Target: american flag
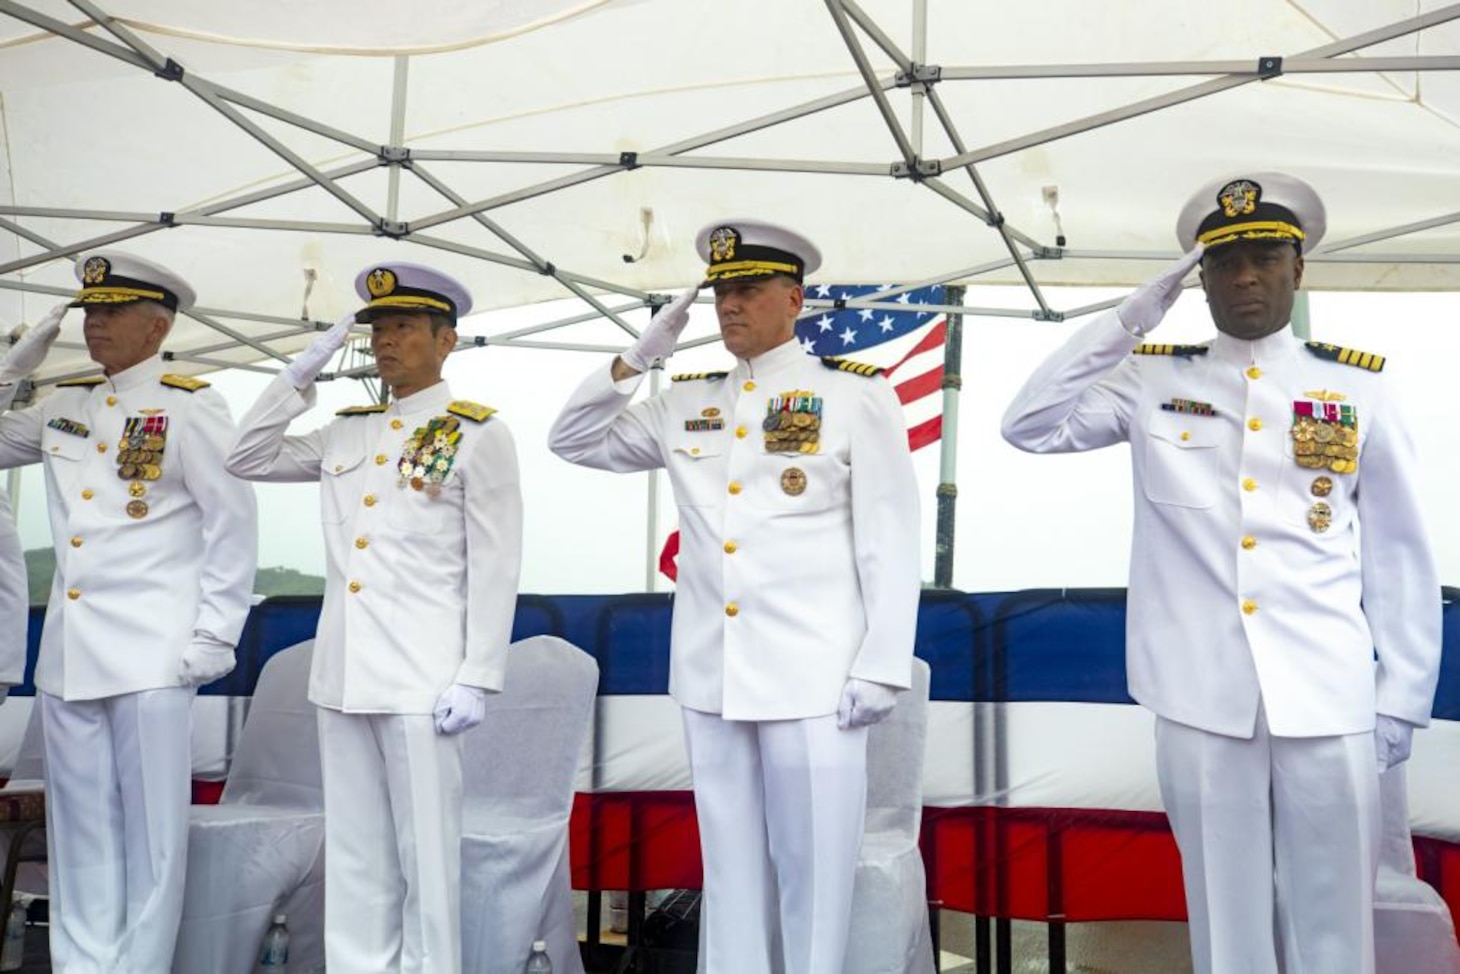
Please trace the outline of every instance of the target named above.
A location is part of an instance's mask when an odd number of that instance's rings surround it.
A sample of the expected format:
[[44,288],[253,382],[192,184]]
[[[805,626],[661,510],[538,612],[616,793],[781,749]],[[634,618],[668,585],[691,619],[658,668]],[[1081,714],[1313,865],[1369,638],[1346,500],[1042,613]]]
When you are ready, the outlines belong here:
[[[796,324],[797,339],[809,354],[853,357],[862,350],[900,338],[922,328],[928,329],[913,347],[885,371],[905,409],[910,450],[917,450],[940,439],[942,428],[942,389],[947,321],[940,314],[920,308],[945,304],[944,287],[934,286],[907,291],[877,303],[900,305],[900,310],[836,307],[810,308]],[[892,285],[819,285],[808,286],[806,297],[836,302],[865,297],[896,288]]]

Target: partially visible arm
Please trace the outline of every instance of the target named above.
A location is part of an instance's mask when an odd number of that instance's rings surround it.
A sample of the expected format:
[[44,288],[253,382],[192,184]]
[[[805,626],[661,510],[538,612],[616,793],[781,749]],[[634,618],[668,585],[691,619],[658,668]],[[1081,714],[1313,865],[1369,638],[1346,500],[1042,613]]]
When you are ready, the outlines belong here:
[[664,465],[655,430],[658,410],[662,408],[659,396],[630,408],[629,404],[640,380],[637,373],[626,380],[616,382],[610,369],[599,367],[575,390],[555,421],[549,435],[549,448],[558,456],[573,463],[601,469],[623,472],[653,469]]
[[229,473],[246,480],[284,482],[318,481],[324,449],[323,434],[317,430],[301,436],[286,436],[286,430],[293,419],[312,408],[316,400],[316,389],[312,384],[299,391],[282,375],[273,380],[242,420],[237,435],[231,439],[231,448],[223,461]]
[[494,418],[479,429],[465,430],[465,435],[479,434],[483,441],[473,449],[463,484],[467,555],[467,590],[466,655],[454,682],[496,691],[503,687],[507,653],[516,605],[521,560],[523,507],[515,445],[506,425]]

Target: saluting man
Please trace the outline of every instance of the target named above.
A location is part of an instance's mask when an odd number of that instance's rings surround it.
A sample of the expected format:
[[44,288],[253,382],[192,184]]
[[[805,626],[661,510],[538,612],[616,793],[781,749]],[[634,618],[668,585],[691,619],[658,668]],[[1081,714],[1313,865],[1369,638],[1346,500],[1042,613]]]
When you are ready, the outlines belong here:
[[[1197,974],[1342,974],[1374,971],[1372,901],[1379,846],[1378,771],[1408,758],[1412,731],[1429,720],[1440,660],[1441,588],[1421,518],[1414,449],[1379,355],[1296,339],[1288,324],[1304,261],[1325,230],[1325,208],[1311,186],[1283,173],[1256,173],[1217,181],[1199,191],[1179,215],[1177,235],[1190,252],[1170,270],[1073,335],[1028,381],[1003,417],[1006,440],[1031,452],[1067,452],[1130,442],[1137,497],[1127,622],[1127,668],[1131,695],[1155,712],[1158,775],[1163,801],[1181,852],[1194,964]],[[1183,276],[1197,264],[1218,337],[1201,345],[1141,344],[1179,295]]]
[[[308,693],[318,708],[326,814],[326,955],[330,974],[456,974],[461,968],[459,883],[462,800],[460,733],[484,719],[486,695],[502,688],[519,578],[522,510],[515,446],[507,428],[490,407],[454,398],[440,372],[457,341],[456,321],[470,310],[471,298],[462,284],[428,267],[393,262],[366,268],[355,283],[365,308],[347,315],[286,367],[245,417],[227,469],[248,480],[320,482],[327,561],[326,587]],[[314,405],[316,377],[358,322],[369,325],[371,348],[391,403],[344,409],[330,425],[302,436],[285,435],[291,421]]]
[[[622,472],[667,468],[678,504],[683,545],[672,629],[671,693],[682,707],[701,837],[706,907],[701,969],[712,974],[758,974],[779,967],[802,974],[840,974],[847,943],[853,886],[865,815],[867,726],[885,716],[910,681],[919,588],[917,488],[897,397],[875,367],[806,355],[794,336],[805,276],[821,264],[818,248],[800,234],[762,221],[733,220],[705,227],[697,236],[725,347],[737,360],[731,371],[679,376],[664,394],[631,406],[629,401],[650,364],[671,354],[698,288],[691,288],[656,315],[639,339],[607,368],[595,369],[567,403],[551,431],[551,450],[573,463]],[[783,955],[771,960],[778,918]]]
[[[70,306],[85,308],[84,339],[103,376],[65,381],[38,405],[0,417],[0,468],[43,461],[57,563],[35,676],[44,729],[51,901],[51,959],[56,971],[151,973],[169,971],[183,904],[190,796],[190,707],[196,686],[229,673],[249,605],[256,564],[256,507],[252,488],[225,473],[222,460],[235,431],[223,398],[200,379],[166,373],[159,351],[177,312],[194,304],[193,288],[171,271],[131,255],[101,250],[77,260],[82,288]],[[11,352],[24,372],[37,366],[59,330],[62,315],[54,312]]]

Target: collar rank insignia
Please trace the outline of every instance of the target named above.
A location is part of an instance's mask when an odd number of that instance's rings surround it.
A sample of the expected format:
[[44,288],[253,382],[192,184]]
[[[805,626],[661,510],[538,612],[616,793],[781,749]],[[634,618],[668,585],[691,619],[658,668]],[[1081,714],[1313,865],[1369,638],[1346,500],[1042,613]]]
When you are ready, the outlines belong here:
[[1216,416],[1213,406],[1209,403],[1181,398],[1173,398],[1168,402],[1160,404],[1162,410],[1185,414],[1205,416]]
[[490,407],[470,401],[458,400],[449,403],[446,408],[449,414],[465,418],[477,423],[484,422],[495,414],[496,410]]
[[100,376],[91,376],[80,378],[74,378],[60,381],[56,383],[57,388],[73,388],[78,387],[91,388],[104,383],[106,381],[104,377]]
[[796,390],[784,393],[768,400],[766,417],[762,423],[766,452],[813,454],[819,452],[819,434],[823,400],[810,391]]
[[1324,342],[1310,341],[1304,344],[1308,351],[1319,358],[1375,372],[1382,372],[1385,362],[1385,356],[1344,348]]
[[671,382],[677,382],[703,380],[716,380],[723,379],[729,374],[728,371],[715,371],[709,372],[676,374],[671,377]]
[[827,368],[856,374],[868,377],[874,377],[882,374],[884,370],[877,366],[832,356],[821,357],[822,364]]
[[1203,356],[1209,353],[1209,347],[1204,345],[1189,345],[1149,343],[1137,345],[1133,350],[1133,354],[1143,355],[1175,356],[1189,359],[1194,356]]
[[398,463],[398,488],[409,486],[416,491],[423,491],[432,498],[440,494],[441,486],[453,467],[461,436],[459,420],[452,415],[431,418],[426,426],[417,428],[405,442]]
[[54,417],[46,423],[47,427],[66,433],[79,436],[85,438],[89,436],[89,428],[81,423],[61,417]]
[[162,385],[183,390],[192,393],[210,386],[209,382],[190,376],[169,373],[161,376],[160,381]]
[[1293,422],[1290,432],[1293,443],[1293,455],[1298,466],[1307,469],[1326,469],[1336,474],[1356,473],[1359,454],[1357,410],[1353,404],[1317,399],[1294,400],[1292,407]]
[[389,408],[388,404],[383,403],[363,406],[353,406],[344,408],[336,411],[335,416],[346,417],[369,415],[383,413]]

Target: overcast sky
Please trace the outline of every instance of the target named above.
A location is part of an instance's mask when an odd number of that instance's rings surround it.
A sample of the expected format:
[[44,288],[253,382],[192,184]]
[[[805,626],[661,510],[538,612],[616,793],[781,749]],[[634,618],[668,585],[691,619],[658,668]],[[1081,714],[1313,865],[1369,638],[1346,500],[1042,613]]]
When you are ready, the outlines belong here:
[[[1058,323],[976,316],[965,320],[958,453],[958,491],[955,585],[969,591],[1125,585],[1132,502],[1127,446],[1078,455],[1030,457],[1006,445],[998,435],[999,418],[1014,392],[1035,365],[1088,318]],[[646,590],[646,551],[656,550],[676,520],[666,481],[660,473],[660,516],[648,543],[648,475],[618,475],[576,468],[556,458],[546,448],[546,431],[571,389],[593,368],[607,367],[605,354],[493,348],[456,352],[447,364],[453,394],[493,405],[516,439],[527,503],[522,591],[541,593],[629,592]],[[1421,454],[1423,494],[1444,584],[1460,585],[1460,383],[1460,294],[1358,294],[1318,292],[1310,296],[1313,337],[1388,355],[1386,373],[1401,390]],[[323,553],[315,485],[260,485],[260,564],[323,574]],[[1201,341],[1214,334],[1200,291],[1187,291],[1155,337],[1164,342]],[[30,467],[22,477],[18,508],[23,542],[28,548],[50,544],[41,474]],[[924,578],[931,578],[939,445],[914,455],[922,491]],[[321,383],[319,408],[295,422],[297,432],[327,422],[335,408],[367,401],[366,389],[355,381]],[[265,376],[241,371],[210,376],[239,417],[269,381]],[[669,373],[729,366],[727,354],[716,344],[679,353],[669,362]],[[463,323],[463,333],[494,333],[544,315],[538,310],[479,315]],[[970,288],[967,305],[1002,306],[1028,299],[1023,292]],[[1118,292],[1065,289],[1051,292],[1055,307],[1078,307]],[[707,335],[714,330],[713,310],[701,303],[685,337]],[[580,340],[603,342],[611,335],[598,324],[567,333]],[[907,341],[863,355],[883,365],[898,358]]]

